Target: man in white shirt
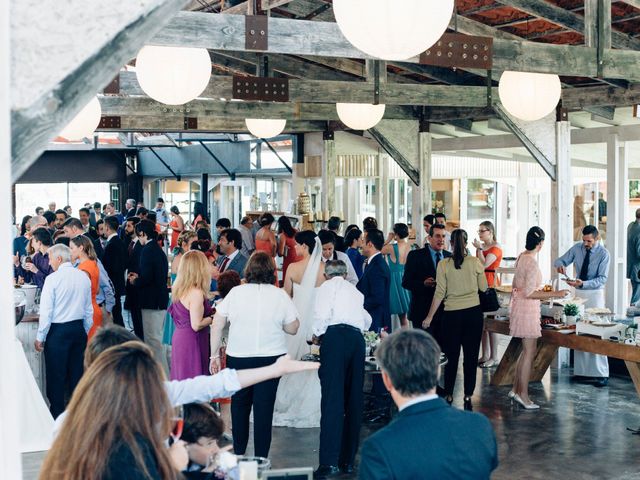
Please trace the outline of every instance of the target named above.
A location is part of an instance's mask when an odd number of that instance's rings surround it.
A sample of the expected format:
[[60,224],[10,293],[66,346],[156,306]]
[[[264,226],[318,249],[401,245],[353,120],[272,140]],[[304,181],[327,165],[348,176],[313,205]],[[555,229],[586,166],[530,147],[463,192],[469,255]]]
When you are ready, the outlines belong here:
[[320,370],[319,374],[321,385],[321,408],[319,466],[314,474],[314,478],[327,478],[343,473],[351,474],[358,446],[363,406],[363,396],[365,345],[363,332],[369,329],[372,320],[370,315],[364,308],[364,296],[355,286],[345,280],[347,275],[347,264],[341,260],[330,260],[325,263],[325,282],[316,290],[313,331],[315,337],[322,337]]
[[330,260],[339,260],[345,263],[347,269],[346,280],[355,286],[358,282],[358,278],[352,263],[347,255],[340,251],[336,250],[336,235],[332,231],[326,230],[322,230],[318,233],[318,237],[322,245],[322,255],[321,259],[325,264]]
[[67,246],[60,244],[51,247],[48,251],[50,267],[55,271],[46,278],[41,294],[39,326],[34,347],[39,352],[44,351],[46,368],[47,390],[51,414],[55,418],[65,410],[65,385],[69,386],[68,398],[70,397],[83,372],[83,356],[87,341],[87,334],[93,323],[93,311],[91,295],[91,282],[85,273],[73,267],[71,263],[71,251]]

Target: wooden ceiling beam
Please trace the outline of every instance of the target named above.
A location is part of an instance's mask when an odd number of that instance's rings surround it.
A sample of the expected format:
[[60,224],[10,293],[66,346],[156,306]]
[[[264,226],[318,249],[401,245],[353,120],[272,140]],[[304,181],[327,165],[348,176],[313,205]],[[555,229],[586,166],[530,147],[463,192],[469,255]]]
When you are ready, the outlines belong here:
[[[596,76],[596,49],[579,46],[544,44],[519,40],[506,40],[494,37],[494,69],[500,71],[507,70],[540,72],[575,76],[592,77]],[[162,45],[202,47],[214,50],[245,51],[244,20],[243,16],[207,14],[192,12],[181,12],[172,18],[169,24],[151,40],[151,44]],[[284,19],[271,17],[269,21],[269,49],[267,53],[355,58],[367,59],[367,55],[353,47],[344,37],[335,23]],[[610,65],[604,65],[608,78],[640,78],[640,52],[612,50],[605,52]],[[410,63],[419,62],[415,57]]]
[[[380,102],[389,105],[413,105],[467,107],[483,107],[487,105],[487,87],[446,85],[403,84],[386,83],[380,86]],[[289,79],[289,98],[291,102],[318,103],[338,102],[355,103],[372,103],[374,96],[374,84],[369,82],[327,81]],[[233,99],[232,88],[232,76],[212,76],[208,86],[202,94],[202,98],[217,99]],[[133,72],[120,72],[120,90],[123,95],[144,95]],[[497,88],[494,88],[493,97],[498,98]]]

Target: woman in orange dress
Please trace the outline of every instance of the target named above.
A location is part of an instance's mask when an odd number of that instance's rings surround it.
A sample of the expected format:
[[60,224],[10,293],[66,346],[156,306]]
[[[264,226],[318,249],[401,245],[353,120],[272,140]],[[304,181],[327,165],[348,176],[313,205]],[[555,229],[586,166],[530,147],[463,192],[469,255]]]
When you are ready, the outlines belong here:
[[[489,221],[485,221],[480,224],[478,232],[479,239],[474,240],[473,244],[476,248],[476,257],[480,260],[484,267],[488,286],[491,288],[501,285],[495,271],[500,265],[503,255],[503,251],[497,242],[495,226]],[[490,368],[498,364],[498,334],[489,332],[484,329],[482,339],[482,354],[478,364],[479,368]]]
[[97,262],[97,257],[92,243],[90,239],[83,235],[80,235],[71,239],[69,245],[73,262],[79,262],[77,268],[85,272],[89,276],[91,283],[91,292],[93,311],[93,324],[88,334],[88,340],[90,340],[95,332],[102,324],[102,311],[96,300],[99,287],[99,268]]
[[278,226],[278,248],[277,246],[278,255],[283,258],[282,277],[286,279],[286,273],[289,265],[303,259],[296,254],[295,247],[296,243],[295,238],[297,231],[292,225],[288,217],[283,215],[277,220]]
[[256,234],[255,239],[255,251],[261,251],[267,253],[272,258],[275,270],[275,276],[274,285],[279,286],[277,269],[275,259],[277,248],[277,244],[276,237],[271,228],[275,220],[272,214],[265,212],[259,218],[258,223],[261,227]]
[[185,228],[184,221],[180,215],[180,212],[177,206],[171,206],[170,212],[172,219],[169,225],[171,231],[170,250],[173,251],[177,247],[178,243],[178,238],[181,232],[183,232]]

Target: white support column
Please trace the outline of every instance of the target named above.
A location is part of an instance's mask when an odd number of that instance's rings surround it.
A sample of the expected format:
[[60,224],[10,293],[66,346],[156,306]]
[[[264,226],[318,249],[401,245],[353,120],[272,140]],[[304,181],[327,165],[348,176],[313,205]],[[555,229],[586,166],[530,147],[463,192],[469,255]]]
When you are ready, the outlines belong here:
[[322,170],[322,205],[323,215],[326,211],[330,215],[336,211],[335,198],[335,190],[336,168],[337,159],[336,154],[335,141],[331,135],[331,139],[323,139]]
[[[19,409],[24,407],[18,403],[17,395],[20,390],[15,368],[16,362],[15,355],[16,351],[15,322],[13,311],[13,276],[10,259],[12,244],[10,208],[0,209],[0,250],[5,253],[0,255],[0,301],[4,306],[4,314],[0,319],[0,364],[2,368],[0,379],[0,479],[22,479],[21,458],[19,451],[20,437],[18,419],[22,414]],[[11,150],[10,97],[10,57],[11,53],[10,42],[10,1],[0,2],[0,65],[4,66],[0,70],[0,191],[5,199],[2,203],[11,206]]]
[[411,203],[412,225],[416,235],[416,243],[421,247],[424,243],[425,237],[422,219],[421,203],[420,198],[421,191],[420,187],[415,184],[410,180],[408,181],[412,188]]
[[[551,259],[552,263],[573,245],[573,191],[571,167],[571,155],[570,122],[566,121],[560,121],[555,124],[555,153],[556,181],[551,183],[551,219],[550,223],[551,251]],[[557,357],[557,367],[569,367],[569,349],[560,348]],[[551,272],[555,271],[552,266]]]
[[381,154],[380,157],[381,179],[381,189],[380,193],[381,201],[381,211],[378,218],[379,227],[385,235],[390,231],[389,218],[389,206],[393,199],[389,198],[389,156],[385,154]]
[[626,222],[625,215],[628,202],[628,151],[624,142],[620,142],[617,135],[611,135],[607,142],[607,234],[606,247],[609,251],[611,260],[606,291],[606,304],[614,313],[622,314],[627,304],[626,263]]
[[[420,186],[419,188],[420,206],[420,220],[426,215],[432,212],[431,196],[432,186],[432,134],[429,132],[418,132],[419,164]],[[423,233],[423,239],[426,234],[423,228],[420,229]],[[446,213],[450,215],[451,212]],[[420,221],[420,225],[423,223]]]

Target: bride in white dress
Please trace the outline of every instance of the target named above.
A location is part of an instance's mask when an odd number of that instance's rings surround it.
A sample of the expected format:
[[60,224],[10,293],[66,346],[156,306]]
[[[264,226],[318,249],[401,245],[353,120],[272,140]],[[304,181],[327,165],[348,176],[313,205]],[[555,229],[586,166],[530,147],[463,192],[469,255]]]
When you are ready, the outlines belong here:
[[[312,337],[312,331],[315,290],[324,280],[324,265],[321,261],[322,246],[315,233],[308,231],[296,233],[296,254],[303,259],[290,265],[284,283],[284,288],[292,297],[299,314],[300,328],[295,336],[287,336],[287,349],[292,358],[299,359],[310,351],[306,341]],[[281,378],[277,392],[273,421],[273,425],[300,428],[319,427],[321,392],[319,378],[316,370]]]

